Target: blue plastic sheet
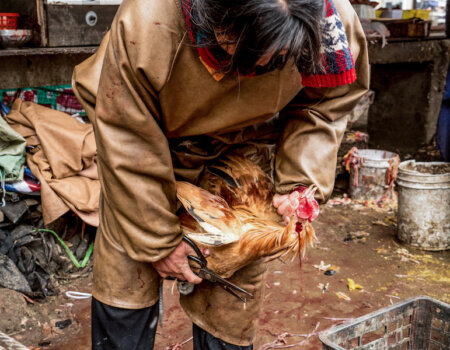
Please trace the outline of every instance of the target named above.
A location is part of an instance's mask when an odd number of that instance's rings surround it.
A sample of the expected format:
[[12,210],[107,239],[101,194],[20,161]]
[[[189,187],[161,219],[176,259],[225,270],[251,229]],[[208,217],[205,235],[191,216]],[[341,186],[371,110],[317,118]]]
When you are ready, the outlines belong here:
[[436,141],[438,149],[444,161],[450,162],[450,66],[447,74],[446,85],[442,104],[437,126]]

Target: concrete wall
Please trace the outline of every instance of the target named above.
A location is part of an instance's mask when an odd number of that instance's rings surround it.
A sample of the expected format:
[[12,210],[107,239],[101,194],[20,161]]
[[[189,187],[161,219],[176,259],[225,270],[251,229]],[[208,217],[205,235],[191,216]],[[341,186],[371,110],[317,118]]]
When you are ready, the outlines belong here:
[[375,91],[375,99],[369,111],[368,132],[370,136],[370,146],[397,152],[401,154],[414,153],[421,144],[429,143],[435,134],[437,122],[444,90],[449,58],[450,40],[427,40],[395,43],[391,42],[384,48],[372,45],[368,48],[371,65],[371,89]]

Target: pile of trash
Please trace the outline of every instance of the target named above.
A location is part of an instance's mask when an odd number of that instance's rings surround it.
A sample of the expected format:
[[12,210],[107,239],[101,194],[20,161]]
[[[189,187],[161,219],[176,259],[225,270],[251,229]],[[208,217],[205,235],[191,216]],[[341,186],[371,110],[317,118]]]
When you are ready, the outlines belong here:
[[[59,279],[64,279],[70,274],[81,269],[87,270],[91,268],[89,259],[92,253],[94,232],[90,226],[83,235],[78,229],[67,223],[60,238],[56,231],[28,224],[32,220],[33,212],[28,210],[23,219],[23,223],[10,230],[0,229],[0,287],[16,290],[30,297],[35,298],[58,294]],[[61,221],[67,221],[66,217]],[[72,221],[77,219],[71,217]]]

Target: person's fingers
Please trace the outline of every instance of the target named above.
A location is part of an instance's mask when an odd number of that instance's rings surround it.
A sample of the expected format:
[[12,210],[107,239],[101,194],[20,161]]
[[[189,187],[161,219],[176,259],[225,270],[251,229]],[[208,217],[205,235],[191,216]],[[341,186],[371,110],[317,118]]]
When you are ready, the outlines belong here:
[[182,274],[183,274],[183,278],[187,281],[194,284],[198,284],[202,282],[202,279],[193,273],[188,264],[187,266],[183,267]]
[[170,277],[177,278],[177,275],[181,274],[180,273],[180,268],[170,260],[166,259],[165,259],[155,266],[155,263],[154,266],[159,275],[164,278]]
[[277,207],[278,209],[279,205],[289,196],[287,194],[283,195],[275,194],[273,198],[272,203],[276,209]]
[[298,208],[299,204],[299,200],[300,194],[297,192],[293,192],[293,193],[289,195],[289,203],[290,205],[294,210]]
[[[167,279],[167,278],[174,279],[181,281],[189,281],[186,277],[185,273],[189,270],[185,268],[183,269],[173,269],[165,271],[158,271],[159,274],[162,278]],[[190,269],[189,272],[190,270],[192,274],[192,272]],[[195,273],[194,276],[196,276]]]
[[296,191],[293,192],[289,194],[289,199],[293,200],[296,199],[298,200],[300,197],[300,193]]
[[280,202],[280,198],[281,196],[277,194],[275,194],[272,199],[272,205],[276,208],[278,207]]
[[296,207],[294,207],[289,201],[285,201],[287,202],[283,204],[283,207],[280,206],[280,207],[282,210],[282,211],[278,213],[283,216],[283,218],[287,216],[291,216],[295,214]]
[[164,262],[160,261],[155,263],[154,262],[153,266],[160,276],[164,278],[163,274],[164,274],[166,270]]
[[196,252],[195,251],[191,245],[186,242],[183,241],[182,244],[184,245],[185,253],[186,257],[188,255],[197,256]]
[[283,219],[286,224],[289,224],[291,220],[295,220],[296,218],[295,214],[295,210],[291,207],[289,206],[286,210],[283,216]]
[[[153,265],[158,273],[162,278],[173,277],[181,281],[187,281],[196,284],[202,283],[202,279],[195,274],[191,269],[189,265],[188,255],[196,256],[197,255],[194,249],[187,243],[183,241],[180,244],[172,254],[165,258],[157,262],[153,263]],[[204,256],[209,256],[210,252],[206,247],[201,250]]]
[[283,202],[279,205],[279,206],[277,210],[278,214],[279,214],[283,216],[284,216],[288,207],[290,206],[289,201],[285,201]]
[[[163,260],[162,260],[160,265],[158,265],[158,271],[161,272],[171,275],[171,273],[176,272],[176,266],[171,260],[165,259]],[[173,274],[172,275],[173,277]]]

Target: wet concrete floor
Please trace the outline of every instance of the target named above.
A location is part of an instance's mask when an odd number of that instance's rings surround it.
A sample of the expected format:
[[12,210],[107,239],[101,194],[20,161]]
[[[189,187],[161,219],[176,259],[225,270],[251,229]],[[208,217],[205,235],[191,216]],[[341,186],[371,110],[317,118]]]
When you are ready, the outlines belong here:
[[[317,328],[321,332],[343,319],[359,317],[410,297],[425,295],[450,303],[450,273],[448,268],[450,260],[449,252],[427,252],[411,248],[397,241],[395,233],[395,212],[391,209],[383,209],[358,205],[333,206],[325,205],[315,225],[319,241],[314,249],[308,249],[300,270],[298,259],[291,263],[272,262],[269,266],[264,305],[259,321],[260,328],[255,341],[255,349],[271,349],[268,345],[278,339],[288,344],[303,342],[292,349],[321,349],[321,344],[315,333],[309,338],[291,335],[309,334]],[[57,297],[50,297],[44,302],[24,306],[35,310],[27,316],[26,328],[10,332],[16,339],[33,349],[90,349],[90,300],[72,300],[62,294]],[[155,349],[166,349],[191,338],[191,323],[177,303],[178,295],[172,281],[167,281],[164,288],[165,304],[164,327],[158,328]],[[91,287],[91,276],[65,284],[62,289],[89,292]],[[73,323],[62,330],[54,328],[54,321],[69,318]],[[322,265],[334,265],[335,275],[329,276],[313,265],[320,266],[323,260]],[[347,278],[353,279],[364,290],[348,291]],[[188,341],[181,349],[192,350],[192,342]],[[352,300],[344,300],[337,296],[340,291]],[[344,241],[350,232],[355,240]],[[12,310],[14,306],[6,308]]]

